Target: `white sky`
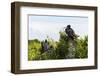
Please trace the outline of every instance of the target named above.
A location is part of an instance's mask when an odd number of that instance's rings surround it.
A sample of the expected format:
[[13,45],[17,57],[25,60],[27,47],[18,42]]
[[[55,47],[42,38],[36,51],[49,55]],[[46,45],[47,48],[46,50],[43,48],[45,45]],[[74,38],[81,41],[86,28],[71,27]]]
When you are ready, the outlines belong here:
[[87,35],[88,35],[88,17],[78,17],[64,16],[49,16],[35,15],[30,15],[29,18],[29,30],[28,28],[29,32],[29,40],[35,39],[44,40],[48,37],[46,36],[48,36],[53,39],[57,41],[59,40],[59,31],[62,30],[63,30],[63,28],[67,26],[69,23],[75,32],[77,34],[82,37],[82,36]]

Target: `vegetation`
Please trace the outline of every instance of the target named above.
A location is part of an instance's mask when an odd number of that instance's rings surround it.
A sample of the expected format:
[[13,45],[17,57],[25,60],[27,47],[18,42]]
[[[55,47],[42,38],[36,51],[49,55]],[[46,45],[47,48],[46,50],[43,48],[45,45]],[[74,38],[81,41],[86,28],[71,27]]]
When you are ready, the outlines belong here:
[[[47,40],[50,47],[48,51],[43,50],[42,45],[42,43],[45,41],[40,41],[36,39],[32,40],[28,40],[28,60],[42,60],[57,59],[69,59],[67,58],[68,52],[68,47],[69,49],[68,42],[68,38],[64,32],[59,32],[60,36],[60,38],[58,42],[53,40],[53,39],[48,38]],[[87,58],[88,56],[88,37],[86,36],[82,37],[84,38],[80,38],[80,37],[75,39],[75,46],[76,44],[75,49],[76,49],[75,52],[75,58],[79,58],[77,59],[82,58]]]

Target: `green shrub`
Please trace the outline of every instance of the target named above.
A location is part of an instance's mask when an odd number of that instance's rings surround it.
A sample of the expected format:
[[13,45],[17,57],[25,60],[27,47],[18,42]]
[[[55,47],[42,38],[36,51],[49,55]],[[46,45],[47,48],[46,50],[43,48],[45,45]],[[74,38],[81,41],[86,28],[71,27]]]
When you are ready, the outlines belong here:
[[[49,38],[47,39],[50,46],[52,46],[52,48],[51,48],[47,51],[46,52],[42,49],[42,45],[41,45],[43,41],[40,41],[36,39],[32,40],[28,40],[28,60],[41,60],[56,59],[66,59],[66,58],[68,54],[68,47],[69,49],[68,42],[68,38],[66,34],[64,33],[66,32],[61,32],[60,30],[59,35],[60,33],[60,37],[59,41],[54,41],[54,40]],[[76,49],[75,54],[75,58],[87,58],[88,56],[88,37],[86,36],[82,37],[84,38],[78,37],[80,38],[75,39],[75,51]]]

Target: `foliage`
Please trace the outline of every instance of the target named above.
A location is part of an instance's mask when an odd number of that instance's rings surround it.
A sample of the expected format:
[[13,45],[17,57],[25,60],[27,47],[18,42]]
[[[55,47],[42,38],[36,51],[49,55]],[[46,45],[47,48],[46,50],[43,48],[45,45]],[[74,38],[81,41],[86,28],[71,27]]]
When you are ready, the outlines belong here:
[[[68,38],[66,34],[64,33],[66,32],[61,32],[60,30],[59,35],[60,33],[60,37],[59,41],[54,41],[52,38],[51,40],[48,36],[47,40],[49,44],[50,48],[48,51],[43,50],[42,47],[42,43],[45,41],[40,41],[36,39],[32,40],[28,40],[28,60],[43,60],[58,59],[67,59],[69,45],[68,47]],[[76,44],[75,50],[76,48],[75,54],[75,58],[87,58],[88,56],[88,38],[89,37],[85,36],[82,38],[80,37],[75,39],[75,46]]]
[[28,41],[29,45],[28,46],[28,60],[36,60],[40,59],[41,53],[40,48],[41,50],[41,46],[40,41],[39,42],[36,38],[35,40],[30,40]]
[[87,58],[88,57],[87,53],[88,55],[88,37],[86,36],[83,38],[77,39],[76,52],[76,53],[75,57],[78,58]]

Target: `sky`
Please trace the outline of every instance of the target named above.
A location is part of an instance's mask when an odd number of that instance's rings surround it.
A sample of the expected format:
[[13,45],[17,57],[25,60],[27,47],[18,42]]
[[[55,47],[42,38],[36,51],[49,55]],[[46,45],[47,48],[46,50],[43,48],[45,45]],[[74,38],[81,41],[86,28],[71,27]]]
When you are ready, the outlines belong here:
[[64,31],[64,27],[65,27],[70,24],[72,29],[74,30],[76,34],[77,34],[81,37],[86,36],[84,35],[88,35],[88,17],[85,17],[81,16],[83,17],[79,16],[81,17],[77,16],[78,17],[72,16],[53,16],[47,15],[49,16],[45,15],[29,15],[28,22],[29,20],[28,28],[29,34],[28,36],[29,40],[37,39],[41,41],[47,39],[47,37],[48,35],[50,39],[51,38],[56,41],[58,41],[60,36],[59,35],[59,31]]

